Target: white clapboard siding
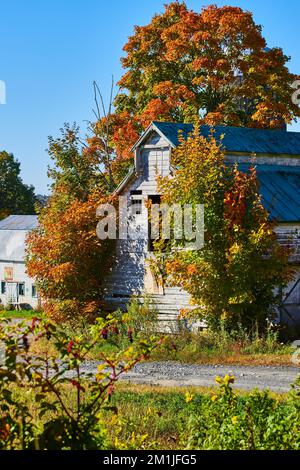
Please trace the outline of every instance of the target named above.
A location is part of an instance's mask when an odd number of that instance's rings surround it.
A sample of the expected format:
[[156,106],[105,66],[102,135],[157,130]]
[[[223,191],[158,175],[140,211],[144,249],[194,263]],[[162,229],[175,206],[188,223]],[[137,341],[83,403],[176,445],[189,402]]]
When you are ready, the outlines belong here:
[[34,285],[34,281],[27,275],[26,269],[25,262],[18,262],[0,261],[0,281],[5,283],[5,268],[13,268],[13,282],[6,286],[6,294],[2,294],[0,290],[0,296],[1,304],[4,306],[11,302],[12,298],[10,297],[15,296],[15,289],[17,288],[17,284],[20,283],[25,284],[25,296],[18,296],[18,304],[26,306],[33,308],[38,308],[38,297],[32,297],[32,286]]

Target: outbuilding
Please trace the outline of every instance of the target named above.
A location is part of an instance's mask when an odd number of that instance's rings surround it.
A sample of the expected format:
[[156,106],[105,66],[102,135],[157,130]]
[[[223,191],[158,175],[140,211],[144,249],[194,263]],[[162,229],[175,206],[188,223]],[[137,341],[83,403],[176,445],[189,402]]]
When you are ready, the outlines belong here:
[[1,303],[4,307],[10,305],[16,308],[37,308],[39,304],[38,294],[34,280],[27,275],[25,262],[26,252],[26,237],[29,231],[37,227],[38,223],[37,216],[31,215],[11,215],[0,222],[0,279],[1,283],[0,294],[0,299]]

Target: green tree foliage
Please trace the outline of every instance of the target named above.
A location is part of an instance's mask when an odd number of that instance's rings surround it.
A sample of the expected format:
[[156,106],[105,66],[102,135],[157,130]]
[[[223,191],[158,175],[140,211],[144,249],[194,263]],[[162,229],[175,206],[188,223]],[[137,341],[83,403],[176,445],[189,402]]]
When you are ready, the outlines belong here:
[[194,132],[185,140],[181,137],[181,142],[173,155],[173,165],[176,169],[172,178],[160,178],[160,188],[164,197],[164,201],[171,205],[176,203],[196,205],[204,203],[205,215],[205,246],[198,250],[182,250],[173,244],[169,253],[165,253],[164,260],[169,281],[175,285],[180,285],[190,293],[195,304],[197,314],[205,318],[211,326],[219,327],[222,320],[230,328],[240,325],[246,328],[252,328],[256,323],[260,330],[266,328],[268,319],[275,313],[279,300],[276,290],[278,286],[285,285],[290,278],[291,271],[288,265],[288,253],[279,245],[267,212],[262,205],[255,167],[250,165],[248,174],[240,172],[236,166],[225,162],[225,155],[221,145],[212,135],[207,139],[200,135],[199,127],[195,126]]
[[36,199],[33,186],[28,186],[23,183],[20,174],[20,163],[15,159],[13,155],[6,152],[5,150],[0,153],[0,219],[12,214],[24,215],[28,214],[30,215],[35,213],[35,207]]

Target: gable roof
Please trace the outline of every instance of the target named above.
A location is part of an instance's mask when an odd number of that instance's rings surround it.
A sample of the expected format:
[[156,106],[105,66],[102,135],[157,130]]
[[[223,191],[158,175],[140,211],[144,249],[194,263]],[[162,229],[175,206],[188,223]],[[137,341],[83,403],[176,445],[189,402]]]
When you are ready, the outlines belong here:
[[[224,135],[223,144],[227,152],[257,154],[285,155],[296,156],[300,156],[300,132],[290,132],[282,130],[274,130],[256,129],[240,127],[222,126],[211,127],[211,126],[204,125],[200,127],[201,136],[208,137],[212,129],[214,129],[216,139],[220,140],[221,136]],[[179,133],[182,133],[183,137],[187,139],[188,135],[193,129],[193,124],[175,123],[153,121],[151,128],[157,131],[165,137],[173,148],[179,145]]]
[[0,222],[0,230],[15,230],[28,231],[33,229],[37,227],[38,223],[38,217],[34,215],[12,215],[1,221]]

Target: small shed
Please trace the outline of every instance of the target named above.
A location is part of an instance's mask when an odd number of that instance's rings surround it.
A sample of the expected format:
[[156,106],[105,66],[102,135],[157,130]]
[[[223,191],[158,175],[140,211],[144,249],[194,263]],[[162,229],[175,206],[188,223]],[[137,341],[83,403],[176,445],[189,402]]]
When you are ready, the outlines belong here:
[[[192,124],[153,122],[143,134],[133,148],[135,155],[135,165],[118,188],[117,193],[127,198],[127,208],[130,215],[129,231],[137,232],[141,235],[136,239],[118,240],[115,263],[107,282],[106,291],[107,305],[111,308],[125,308],[132,295],[142,298],[146,293],[156,306],[162,320],[175,320],[182,309],[189,308],[189,295],[180,288],[158,285],[149,267],[149,261],[153,255],[149,235],[148,212],[141,210],[147,201],[159,202],[160,195],[157,188],[157,176],[172,176],[171,153],[179,144],[179,133],[185,137],[194,129]],[[224,136],[222,141],[228,163],[237,163],[240,168],[247,171],[254,154],[256,155],[257,172],[264,204],[277,224],[276,232],[281,243],[294,246],[294,253],[290,261],[294,266],[297,273],[294,280],[282,294],[282,302],[279,308],[280,321],[290,324],[300,323],[300,133],[281,130],[262,130],[237,127],[217,126],[214,128],[216,140]],[[200,126],[201,135],[208,136],[211,130],[210,126]]]
[[11,215],[0,222],[0,280],[1,284],[0,293],[0,301],[3,306],[10,305],[20,308],[36,308],[39,302],[38,295],[34,280],[27,275],[25,263],[26,238],[28,233],[38,225],[38,220],[37,216],[31,215]]

